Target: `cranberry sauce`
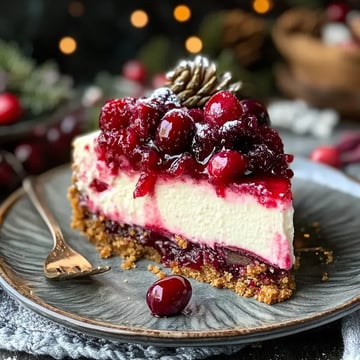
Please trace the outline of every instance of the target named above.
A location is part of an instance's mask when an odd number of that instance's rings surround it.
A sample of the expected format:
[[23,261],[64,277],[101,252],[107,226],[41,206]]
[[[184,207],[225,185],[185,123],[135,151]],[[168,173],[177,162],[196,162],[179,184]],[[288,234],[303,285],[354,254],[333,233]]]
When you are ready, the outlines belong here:
[[[106,221],[106,231],[110,234],[124,237],[128,237],[130,232],[132,238],[135,238],[137,242],[145,246],[149,246],[156,249],[160,253],[162,265],[169,266],[174,263],[178,264],[181,267],[188,267],[199,271],[203,265],[212,265],[215,269],[221,273],[228,272],[237,277],[245,275],[247,265],[254,265],[264,262],[260,259],[256,259],[253,255],[244,253],[217,245],[213,248],[206,245],[183,241],[187,245],[184,247],[181,241],[177,242],[170,236],[165,236],[154,231],[145,231],[140,227],[131,226],[123,224],[120,225],[112,221]],[[267,272],[259,275],[265,283],[269,283],[278,279],[288,274],[288,271],[269,266]]]
[[[169,88],[160,88],[147,98],[137,98],[128,97],[108,101],[101,109],[99,120],[100,133],[96,148],[99,158],[104,160],[115,174],[124,166],[148,175],[166,175],[174,177],[186,175],[206,179],[220,189],[234,183],[242,182],[248,176],[283,177],[289,179],[294,175],[288,166],[293,159],[292,155],[285,154],[282,142],[277,131],[270,127],[270,120],[266,108],[260,102],[250,99],[240,100],[229,91],[220,91],[211,96],[202,108],[189,108],[182,106],[175,94]],[[134,197],[146,195],[152,188],[139,181]]]

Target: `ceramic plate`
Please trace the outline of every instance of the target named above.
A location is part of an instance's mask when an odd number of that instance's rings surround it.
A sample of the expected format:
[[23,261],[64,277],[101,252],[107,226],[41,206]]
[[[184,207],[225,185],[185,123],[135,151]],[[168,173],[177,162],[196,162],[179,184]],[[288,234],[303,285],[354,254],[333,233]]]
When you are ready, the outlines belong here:
[[358,218],[360,213],[360,186],[340,173],[327,167],[313,164],[303,159],[297,159],[294,163],[295,177],[293,181],[296,237],[309,233],[315,244],[334,252],[334,261],[329,265],[315,253],[307,253],[300,269],[296,272],[297,290],[294,296],[288,301],[270,306],[250,299],[240,297],[230,291],[218,289],[192,281],[193,293],[191,301],[184,314],[168,318],[158,318],[152,316],[145,302],[145,294],[151,283],[156,280],[155,275],[146,270],[147,261],[141,261],[135,270],[121,271],[119,258],[100,260],[94,248],[78,233],[69,229],[70,209],[66,196],[71,174],[68,167],[57,169],[42,176],[45,183],[45,195],[71,245],[82,252],[95,264],[103,263],[112,266],[111,272],[88,279],[53,282],[44,278],[42,270],[43,261],[52,246],[48,229],[22,191],[16,192],[3,204],[0,215],[3,219],[0,229],[0,283],[4,289],[26,306],[47,317],[66,326],[89,334],[118,340],[170,346],[235,344],[263,340],[290,334],[322,325],[346,315],[359,308],[360,302],[360,222]]

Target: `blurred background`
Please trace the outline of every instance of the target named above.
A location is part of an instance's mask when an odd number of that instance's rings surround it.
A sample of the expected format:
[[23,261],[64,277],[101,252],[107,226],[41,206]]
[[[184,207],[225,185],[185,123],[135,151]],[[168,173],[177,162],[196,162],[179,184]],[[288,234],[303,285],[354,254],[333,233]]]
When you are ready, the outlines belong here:
[[220,32],[215,23],[210,21],[214,14],[226,10],[240,9],[270,21],[273,20],[287,8],[295,6],[307,6],[318,7],[325,6],[326,1],[316,0],[226,0],[222,1],[210,0],[205,4],[200,1],[179,1],[175,0],[157,1],[138,0],[129,2],[113,0],[59,0],[53,1],[39,0],[0,1],[0,37],[17,43],[27,55],[40,62],[53,58],[59,64],[61,71],[72,76],[77,83],[91,80],[99,70],[105,69],[115,73],[120,73],[122,64],[129,59],[145,55],[146,48],[152,45],[160,47],[162,52],[168,51],[169,58],[164,59],[154,50],[149,49],[154,62],[159,62],[158,66],[170,65],[178,58],[220,45],[212,43]]
[[[290,108],[288,103],[282,105],[283,118],[273,124],[323,139],[331,135],[340,115],[355,117],[360,113],[357,74],[360,69],[358,12],[360,1],[290,0],[219,0],[195,1],[165,0],[134,0],[129,2],[116,0],[8,0],[0,2],[0,199],[17,188],[26,174],[37,174],[69,161],[72,137],[96,128],[98,109],[106,98],[130,95],[139,96],[164,83],[166,73],[181,60],[204,54],[217,64],[220,71],[230,70],[235,78],[243,81],[243,95],[255,97],[270,105],[273,98],[302,100]],[[313,60],[306,59],[300,63],[323,61],[312,69],[316,74],[318,69],[325,68],[326,80],[314,77],[305,70],[297,66],[297,60],[309,53],[313,55]],[[324,119],[317,127],[312,126],[311,119],[294,122],[294,112],[314,111],[311,116]],[[356,71],[350,82],[341,78],[344,72],[354,73],[353,68],[343,70],[336,54],[344,52],[344,62],[354,62]],[[310,48],[303,45],[299,53],[293,33],[306,35]],[[321,48],[324,43],[336,46],[328,61]],[[339,75],[335,85],[328,81],[328,73]],[[318,43],[319,51],[312,49],[314,40]],[[336,64],[335,71],[330,67],[333,57]],[[300,7],[308,10],[310,15],[300,12]],[[280,20],[291,11],[290,17]],[[328,112],[317,112],[324,109]]]

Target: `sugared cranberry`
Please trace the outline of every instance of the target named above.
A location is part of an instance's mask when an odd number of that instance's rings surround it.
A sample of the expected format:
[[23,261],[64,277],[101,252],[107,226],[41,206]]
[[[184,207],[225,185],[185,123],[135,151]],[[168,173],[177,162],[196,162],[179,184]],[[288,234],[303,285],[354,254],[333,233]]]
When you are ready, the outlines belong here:
[[326,164],[334,167],[339,168],[342,166],[341,158],[339,150],[334,146],[330,146],[324,145],[316,148],[310,153],[310,159],[316,162],[318,162]]
[[132,126],[136,131],[140,137],[146,138],[156,129],[161,114],[157,107],[153,103],[143,100],[139,100],[137,103],[135,108],[133,112]]
[[161,87],[153,91],[153,93],[149,96],[148,101],[150,101],[160,112],[164,113],[175,108],[179,108],[182,106],[181,105],[178,98],[173,91],[169,88],[165,87]]
[[121,144],[124,154],[131,156],[135,148],[140,142],[140,138],[138,134],[135,130],[134,128],[130,127],[126,129],[124,129],[119,132],[117,143]]
[[201,124],[196,124],[196,129],[195,134],[193,138],[191,148],[196,160],[200,162],[206,161],[207,158],[215,151],[219,141],[218,127],[205,123]]
[[234,150],[223,150],[213,156],[210,160],[207,167],[209,174],[210,180],[217,184],[224,184],[228,183],[237,179],[243,175],[246,169],[247,165],[247,161],[244,155]]
[[240,104],[244,114],[249,115],[254,115],[257,119],[259,125],[264,125],[269,126],[270,124],[270,118],[268,112],[266,108],[263,104],[256,100],[252,99],[244,99],[240,101]]
[[158,170],[158,169],[161,164],[161,158],[159,153],[156,149],[152,148],[144,148],[146,149],[142,149],[141,154],[142,158],[141,159],[141,169],[149,172]]
[[152,284],[148,290],[146,296],[146,301],[153,315],[158,317],[169,316],[173,316],[181,313],[182,310],[186,307],[190,300],[192,293],[192,288],[190,282],[184,277],[177,275],[171,275],[161,279]]
[[164,153],[172,155],[179,154],[189,148],[195,127],[192,117],[188,114],[187,110],[182,108],[183,109],[174,109],[167,112],[161,120],[157,130],[155,141],[156,146]]
[[253,174],[266,173],[270,173],[272,168],[276,162],[276,156],[263,142],[262,144],[257,144],[253,145],[252,149],[249,150],[247,154],[248,162],[248,168]]
[[16,95],[9,92],[5,92],[0,94],[0,125],[7,125],[16,122],[22,116],[23,112],[23,108],[18,97]]
[[204,107],[204,117],[205,121],[211,124],[222,126],[225,122],[237,119],[241,117],[243,111],[239,101],[235,95],[230,92],[226,91],[220,91],[211,96],[211,97],[206,103]]
[[135,98],[129,97],[125,97],[123,98],[110,100],[102,107],[99,118],[99,126],[102,131],[106,131],[117,130],[124,128],[128,125],[130,119],[133,115],[134,110],[136,102]]
[[195,123],[203,123],[204,121],[204,113],[202,109],[196,108],[193,108],[189,109],[189,114],[193,119]]

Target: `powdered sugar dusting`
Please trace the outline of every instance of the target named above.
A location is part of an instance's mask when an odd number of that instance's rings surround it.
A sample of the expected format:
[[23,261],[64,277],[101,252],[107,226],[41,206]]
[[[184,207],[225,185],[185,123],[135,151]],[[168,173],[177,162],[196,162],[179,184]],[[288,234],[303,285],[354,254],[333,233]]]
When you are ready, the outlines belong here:
[[178,98],[169,88],[165,87],[161,87],[153,91],[149,98],[150,101],[155,99],[165,105],[165,107],[171,106],[174,107],[178,107],[182,106]]

